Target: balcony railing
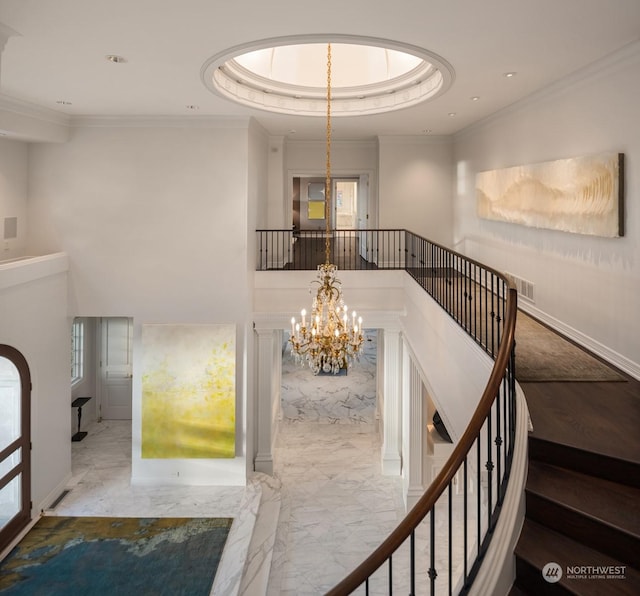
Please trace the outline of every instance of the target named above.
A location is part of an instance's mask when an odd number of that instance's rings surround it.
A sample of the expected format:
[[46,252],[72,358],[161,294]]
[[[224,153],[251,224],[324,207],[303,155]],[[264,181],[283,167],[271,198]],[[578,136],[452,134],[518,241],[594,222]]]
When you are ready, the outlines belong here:
[[[363,585],[366,593],[394,593],[416,595],[418,585],[422,594],[466,594],[470,589],[488,547],[499,516],[509,480],[514,449],[516,421],[514,336],[517,304],[517,293],[504,275],[475,261],[405,230],[340,230],[331,232],[331,261],[341,269],[403,269],[495,360],[491,375],[469,424],[445,465],[424,494],[399,525],[367,559],[327,594],[334,596],[350,594]],[[314,269],[325,260],[325,236],[323,232],[297,232],[281,230],[258,230],[258,269]],[[446,537],[436,540],[436,524],[446,528]]]

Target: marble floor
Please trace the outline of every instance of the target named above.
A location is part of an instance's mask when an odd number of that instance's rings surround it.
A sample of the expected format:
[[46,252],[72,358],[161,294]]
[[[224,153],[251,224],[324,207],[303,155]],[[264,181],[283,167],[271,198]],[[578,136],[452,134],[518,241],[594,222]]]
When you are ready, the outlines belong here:
[[[285,356],[283,361],[282,418],[279,424],[274,455],[274,480],[280,504],[272,551],[267,558],[266,589],[246,588],[246,581],[240,586],[237,569],[227,570],[226,587],[212,590],[214,594],[242,593],[251,596],[260,594],[301,596],[323,594],[363,560],[404,517],[401,478],[382,476],[380,461],[381,447],[375,407],[375,335],[371,335],[360,363],[346,376],[315,377]],[[248,509],[255,513],[255,500],[251,503],[251,487],[151,487],[130,485],[131,421],[103,421],[86,428],[90,432],[84,441],[73,444],[73,474],[68,493],[50,514],[59,515],[166,516],[210,516],[242,518]],[[241,550],[226,558],[236,565],[245,560],[248,546],[245,540],[244,546],[230,545]]]

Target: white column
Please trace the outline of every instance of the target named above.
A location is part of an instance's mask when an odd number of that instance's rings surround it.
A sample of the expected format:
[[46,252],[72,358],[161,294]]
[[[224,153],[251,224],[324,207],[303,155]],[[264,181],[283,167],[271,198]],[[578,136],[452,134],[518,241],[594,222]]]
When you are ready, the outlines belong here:
[[396,329],[384,329],[384,348],[383,352],[384,364],[384,376],[383,385],[384,389],[383,404],[383,435],[382,458],[382,474],[387,475],[400,475],[402,467],[401,452],[401,382],[402,376],[400,331]]
[[402,456],[403,460],[404,496],[407,509],[411,508],[423,494],[425,489],[424,480],[424,442],[426,430],[426,422],[423,384],[419,369],[416,365],[407,342],[403,341],[403,449]]
[[283,330],[279,329],[274,331],[274,345],[272,367],[273,367],[271,396],[272,414],[271,418],[273,427],[272,432],[274,443],[277,430],[277,421],[282,419],[281,408],[282,371],[284,334]]
[[257,418],[254,422],[256,430],[256,454],[254,460],[254,467],[255,471],[273,475],[273,455],[272,451],[274,434],[273,423],[273,404],[274,364],[275,357],[274,352],[276,334],[273,329],[256,329],[258,340],[257,361],[256,406],[255,411]]

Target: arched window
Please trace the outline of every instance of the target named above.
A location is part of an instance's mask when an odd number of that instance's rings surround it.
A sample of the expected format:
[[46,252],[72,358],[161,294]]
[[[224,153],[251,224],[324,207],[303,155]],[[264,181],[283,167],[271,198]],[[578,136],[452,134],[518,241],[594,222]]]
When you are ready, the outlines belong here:
[[30,402],[31,384],[28,364],[20,352],[11,346],[0,344],[0,552],[8,545],[30,521],[30,488],[31,484],[30,471]]

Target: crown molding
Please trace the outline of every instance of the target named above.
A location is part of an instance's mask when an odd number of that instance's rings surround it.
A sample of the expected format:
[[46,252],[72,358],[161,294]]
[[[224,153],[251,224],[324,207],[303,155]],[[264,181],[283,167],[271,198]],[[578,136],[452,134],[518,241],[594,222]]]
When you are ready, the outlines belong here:
[[610,73],[640,60],[640,40],[636,40],[609,54],[525,97],[474,123],[452,135],[455,141],[461,140],[484,129],[508,115],[517,113],[541,101],[566,93],[568,89],[574,88],[585,82]]
[[386,145],[414,145],[418,146],[431,145],[452,145],[453,139],[453,135],[426,135],[384,135],[377,137],[381,146]]
[[152,128],[206,128],[229,129],[248,129],[251,117],[202,116],[128,116],[72,116],[70,124],[73,128],[90,127]]
[[0,93],[0,110],[13,113],[49,123],[64,126],[69,126],[71,118],[67,115],[52,109],[47,108],[19,99]]
[[[368,148],[377,147],[378,143],[378,139],[375,136],[368,139],[331,139],[331,146],[339,146],[362,147]],[[286,146],[315,147],[319,146],[326,147],[326,139],[294,139],[285,137]]]

